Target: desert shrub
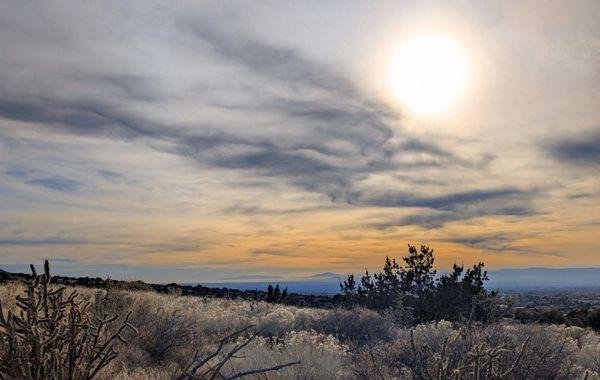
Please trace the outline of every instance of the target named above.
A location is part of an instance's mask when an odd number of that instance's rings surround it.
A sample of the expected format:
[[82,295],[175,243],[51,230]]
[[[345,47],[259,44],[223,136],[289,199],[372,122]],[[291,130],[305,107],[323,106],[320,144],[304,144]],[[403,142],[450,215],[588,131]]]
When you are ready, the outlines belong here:
[[249,345],[242,359],[231,362],[228,368],[229,372],[240,372],[260,366],[270,367],[280,363],[285,363],[297,360],[301,363],[281,370],[281,371],[265,374],[264,379],[286,379],[311,380],[343,378],[342,371],[346,366],[346,362],[348,355],[348,348],[331,335],[322,334],[312,331],[302,331],[300,332],[288,332],[277,338],[259,337]]
[[308,329],[315,330],[326,334],[330,334],[345,342],[351,341],[359,344],[363,344],[374,341],[382,341],[389,340],[393,335],[394,324],[391,320],[372,310],[359,307],[350,310],[338,308],[320,314],[313,320]]
[[144,318],[138,318],[139,321],[145,319],[147,323],[143,324],[144,328],[136,339],[136,343],[149,355],[149,359],[153,362],[164,363],[165,361],[174,359],[174,355],[192,343],[192,331],[193,327],[185,317],[176,309],[163,308],[158,310],[156,314],[152,315],[148,315]]
[[447,322],[441,322],[418,326],[413,330],[399,330],[395,339],[387,343],[363,347],[356,355],[353,367],[355,376],[362,379],[379,378],[388,379],[399,378],[432,379],[508,378],[517,379],[571,379],[582,378],[587,370],[589,379],[597,372],[598,336],[589,330],[559,326],[522,325],[454,326]]
[[141,281],[114,281],[109,278],[105,280],[105,288],[110,290],[133,291],[154,291],[152,285],[145,283]]
[[17,308],[17,301],[16,296],[21,293],[23,288],[23,284],[15,281],[16,282],[8,282],[0,286],[0,300],[2,303],[3,308],[7,311],[10,310],[14,312]]
[[142,291],[129,291],[110,289],[106,291],[96,291],[94,308],[98,310],[118,310],[124,308],[131,310],[131,320],[138,326],[145,326],[131,341],[131,349],[126,352],[122,360],[133,361],[150,366],[157,364],[163,365],[172,361],[180,362],[186,355],[190,355],[192,351],[190,347],[200,344],[195,331],[198,320],[186,312],[187,297],[177,297],[170,295],[164,295]]
[[241,301],[222,299],[207,299],[205,298],[195,299],[188,297],[181,297],[176,299],[181,303],[180,308],[196,322],[196,327],[203,336],[213,336],[238,330],[245,326],[251,324],[248,315],[248,307],[243,307]]
[[597,331],[600,332],[600,308],[599,308],[590,312],[585,321],[586,326],[588,326]]
[[256,327],[260,335],[271,337],[274,336],[278,336],[292,330],[295,324],[295,314],[290,310],[283,307],[276,307],[265,314],[255,319],[257,320]]
[[[391,337],[394,324],[391,317],[384,316],[368,309],[358,307],[350,310],[340,309],[323,309],[301,308],[261,302],[221,299],[211,299],[185,296],[177,297],[148,292],[96,291],[95,300],[101,299],[99,308],[103,310],[117,310],[128,309],[132,310],[132,321],[137,325],[150,326],[151,333],[140,332],[133,343],[145,346],[143,342],[147,335],[157,335],[152,326],[170,323],[159,321],[169,314],[174,329],[182,333],[188,330],[190,338],[185,340],[185,333],[181,337],[184,342],[192,338],[193,344],[199,344],[202,337],[214,337],[232,332],[249,325],[255,326],[255,332],[266,337],[279,336],[292,331],[312,330],[327,334],[332,334],[343,341],[354,340],[366,341],[371,340],[387,339]],[[148,347],[153,344],[149,340]]]
[[112,287],[108,287],[104,290],[99,289],[95,290],[81,288],[79,291],[83,297],[89,299],[93,307],[93,313],[100,314],[107,312],[114,313],[119,311],[132,309],[135,302],[139,299],[142,292],[121,290]]
[[253,375],[265,375],[298,365],[300,361],[296,360],[267,367],[265,367],[263,361],[250,369],[246,368],[238,370],[230,370],[235,359],[239,359],[237,354],[252,344],[258,336],[254,334],[250,334],[250,325],[221,339],[215,351],[203,357],[199,356],[197,351],[192,361],[173,376],[172,380],[214,380],[219,379],[232,380]]
[[[236,370],[233,362],[246,358],[248,349],[258,336],[250,332],[250,326],[223,337],[214,347],[205,346],[195,350],[191,355],[186,356],[184,361],[178,364],[168,363],[159,366],[153,365],[147,365],[136,367],[113,367],[110,378],[120,380],[125,379],[132,380],[153,379],[160,380],[164,379],[175,380],[232,380],[255,376],[262,378],[267,374],[271,374],[286,368],[298,365],[300,362],[296,360],[280,363],[265,368],[264,363],[254,363],[248,362],[240,370]],[[202,354],[203,350],[207,353]]]
[[576,342],[570,335],[568,330],[563,326],[550,326],[527,325],[523,326],[510,326],[504,329],[503,339],[510,344],[526,336],[531,336],[530,346],[519,365],[516,369],[514,375],[518,378],[553,379],[572,379],[579,375],[575,365],[578,348]]
[[593,374],[600,378],[600,343],[596,343],[583,346],[579,355],[578,354],[577,363],[581,368],[590,371],[590,374]]
[[125,317],[115,331],[110,331],[118,319],[118,315],[112,316],[105,314],[93,318],[86,303],[80,302],[76,289],[66,296],[66,288],[62,287],[55,288],[50,285],[51,279],[48,260],[44,266],[44,274],[38,276],[33,265],[31,278],[25,282],[25,294],[16,296],[16,306],[19,310],[18,314],[9,309],[5,315],[0,303],[0,377],[31,379],[93,379],[118,356],[116,349],[119,343],[126,343],[124,335],[127,330],[138,331],[129,321],[130,313]]
[[542,313],[539,317],[538,321],[539,323],[550,324],[565,324],[566,320],[565,316],[564,316],[563,312],[562,312],[558,310],[550,310]]

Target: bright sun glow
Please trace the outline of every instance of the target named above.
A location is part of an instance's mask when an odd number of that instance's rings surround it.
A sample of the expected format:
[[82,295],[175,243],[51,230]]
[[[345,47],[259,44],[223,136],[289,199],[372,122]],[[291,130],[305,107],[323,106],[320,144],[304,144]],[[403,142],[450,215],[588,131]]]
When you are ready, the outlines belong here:
[[464,89],[466,80],[467,68],[466,61],[460,49],[453,40],[440,36],[422,36],[412,40],[402,47],[399,53],[392,62],[389,74],[390,83],[395,94],[401,102],[419,114],[429,114],[437,112],[447,107],[454,102]]

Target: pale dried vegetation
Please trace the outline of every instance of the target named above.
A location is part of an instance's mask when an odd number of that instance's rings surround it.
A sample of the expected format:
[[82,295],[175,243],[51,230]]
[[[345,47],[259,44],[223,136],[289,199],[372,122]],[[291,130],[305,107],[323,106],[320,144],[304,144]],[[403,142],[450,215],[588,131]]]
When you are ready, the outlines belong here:
[[[65,298],[74,290],[93,318],[116,315],[120,317],[101,339],[111,338],[126,314],[131,313],[127,323],[138,328],[139,332],[128,331],[125,342],[114,347],[117,357],[100,370],[96,378],[115,379],[162,379],[225,378],[259,369],[278,369],[249,374],[243,378],[268,379],[583,379],[600,379],[600,336],[591,330],[573,327],[541,325],[522,325],[510,322],[487,325],[459,326],[443,321],[410,328],[400,326],[391,318],[366,309],[329,310],[302,308],[257,302],[202,298],[113,289],[101,290],[79,288],[64,290]],[[23,284],[0,285],[0,295],[4,316],[9,312],[19,314],[15,296],[23,294]],[[188,371],[207,357],[213,368],[222,361],[218,374],[203,371],[204,365],[194,374]],[[19,378],[5,373],[0,378]],[[4,351],[7,346],[7,341],[1,341]]]

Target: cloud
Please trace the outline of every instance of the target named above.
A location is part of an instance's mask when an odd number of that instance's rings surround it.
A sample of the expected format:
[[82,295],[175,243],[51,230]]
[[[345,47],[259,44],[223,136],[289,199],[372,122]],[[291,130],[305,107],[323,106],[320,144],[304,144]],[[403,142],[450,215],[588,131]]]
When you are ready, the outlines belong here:
[[226,60],[234,63],[262,76],[276,80],[294,88],[304,89],[304,87],[320,89],[343,96],[354,97],[358,96],[356,87],[348,80],[334,73],[329,69],[304,57],[293,49],[277,46],[251,38],[239,32],[232,31],[226,32],[205,18],[190,18],[183,24],[184,28],[210,46],[213,52]]
[[535,235],[531,233],[522,233],[518,234],[512,233],[497,233],[493,234],[484,234],[469,236],[464,236],[456,237],[446,240],[451,242],[456,243],[472,248],[478,249],[484,252],[511,253],[517,253],[522,255],[545,256],[551,256],[562,257],[562,254],[555,252],[546,252],[533,248],[519,245],[517,241],[521,239],[535,237]]
[[[364,190],[360,190],[360,182],[377,173],[387,174],[408,170],[454,166],[474,168],[489,163],[491,159],[488,154],[476,163],[464,159],[432,141],[424,141],[402,129],[398,113],[382,103],[365,100],[366,96],[348,80],[332,73],[327,66],[310,61],[294,50],[261,42],[239,35],[232,36],[212,29],[205,23],[191,28],[199,39],[207,43],[220,58],[262,77],[263,83],[284,86],[288,91],[283,95],[265,99],[260,103],[260,110],[278,112],[289,118],[281,124],[298,125],[303,132],[296,138],[285,137],[279,140],[264,141],[259,145],[250,145],[249,152],[235,153],[213,158],[212,164],[223,168],[251,170],[258,174],[286,178],[292,184],[304,190],[319,192],[325,194],[333,200],[354,203],[354,196],[363,197]],[[331,141],[347,143],[343,148],[332,146]]]
[[12,239],[0,239],[0,246],[36,246],[59,245],[82,245],[88,243],[88,241],[79,239],[59,238],[53,238],[31,239],[22,239],[14,238]]
[[278,256],[283,257],[296,256],[292,253],[287,251],[276,249],[256,249],[249,252],[254,256]]
[[531,191],[525,191],[514,188],[500,188],[502,189],[480,190],[474,190],[429,197],[423,197],[416,194],[404,192],[398,193],[393,192],[374,195],[363,200],[369,205],[384,207],[418,207],[429,208],[439,210],[451,210],[456,209],[466,204],[471,205],[485,203],[490,201],[499,199],[506,200],[517,198],[521,198],[527,195],[531,195]]
[[50,263],[55,263],[70,264],[74,264],[78,262],[78,260],[70,258],[62,258],[58,257],[56,258],[50,258],[48,259]]
[[0,117],[17,121],[38,123],[48,128],[65,131],[77,135],[110,137],[124,139],[132,139],[142,137],[161,137],[165,131],[162,127],[133,113],[121,110],[112,102],[109,94],[87,101],[63,99],[51,99],[34,95],[27,95],[27,99],[20,99],[17,94],[14,99],[7,99],[12,94],[0,94]]
[[80,183],[76,181],[64,178],[40,178],[26,181],[27,184],[44,187],[44,188],[56,191],[65,192],[70,192],[76,190],[80,187]]
[[493,216],[511,216],[522,217],[535,215],[537,212],[532,203],[537,191],[512,188],[484,190],[479,190],[463,192],[433,197],[419,197],[412,194],[388,194],[367,200],[368,204],[384,207],[399,207],[422,208],[419,212],[398,218],[393,218],[369,224],[370,227],[382,230],[401,226],[416,225],[428,229],[441,228],[447,223],[467,220],[480,217]]
[[18,178],[24,178],[27,176],[28,172],[27,170],[20,168],[11,168],[7,170],[6,169],[5,174],[11,177]]
[[[384,104],[368,99],[350,80],[332,72],[328,65],[312,61],[293,49],[274,45],[232,32],[226,32],[207,23],[186,23],[181,32],[190,34],[210,47],[210,51],[222,62],[245,70],[247,75],[258,75],[267,88],[282,87],[234,110],[251,123],[257,112],[283,118],[280,122],[282,129],[293,129],[295,133],[270,135],[259,128],[242,128],[224,121],[217,130],[204,120],[184,122],[176,118],[153,118],[138,111],[135,102],[161,101],[161,97],[148,94],[157,79],[141,75],[107,74],[108,67],[90,74],[91,68],[81,69],[85,76],[61,73],[75,93],[68,96],[52,96],[43,92],[23,93],[0,92],[0,116],[13,120],[31,122],[72,134],[142,142],[156,149],[192,159],[200,166],[249,172],[253,175],[280,178],[300,190],[320,193],[335,201],[354,203],[353,197],[360,193],[361,203],[372,205],[385,204],[384,200],[365,195],[359,183],[376,173],[387,174],[419,168],[436,168],[452,166],[471,166],[471,163],[432,141],[425,141],[403,130],[398,113]],[[32,183],[54,190],[73,191],[77,184],[53,179],[42,179]],[[131,102],[123,104],[113,87],[124,93]],[[88,87],[96,89],[91,95],[85,91]],[[403,202],[397,200],[395,207],[403,207]],[[77,91],[86,96],[76,97]],[[8,82],[14,82],[14,78],[7,77]]]
[[280,279],[284,279],[281,276],[269,275],[247,274],[249,275],[244,275],[229,277],[225,277],[218,280],[223,281],[249,280],[263,280]]
[[122,174],[109,170],[104,169],[100,169],[96,171],[100,176],[108,180],[112,180],[121,178],[123,177]]
[[516,238],[521,237],[513,234],[501,233],[497,233],[495,234],[484,234],[472,236],[464,236],[456,237],[449,239],[449,241],[460,244],[470,247],[475,248],[485,247],[491,244],[503,243],[510,242],[514,241]]
[[474,190],[428,197],[406,192],[394,193],[392,192],[372,195],[362,198],[358,196],[358,203],[371,206],[391,208],[403,207],[410,208],[421,208],[419,212],[398,218],[393,218],[369,224],[368,226],[382,230],[400,226],[417,225],[428,229],[441,228],[447,223],[457,221],[462,221],[485,216],[516,216],[521,217],[534,215],[537,213],[532,201],[539,192],[535,190],[526,190],[515,188],[500,188],[498,189]]
[[596,167],[600,165],[600,127],[596,127],[576,135],[565,136],[559,140],[555,140],[549,143],[546,143],[544,147],[546,152],[559,162],[563,162],[580,167]]

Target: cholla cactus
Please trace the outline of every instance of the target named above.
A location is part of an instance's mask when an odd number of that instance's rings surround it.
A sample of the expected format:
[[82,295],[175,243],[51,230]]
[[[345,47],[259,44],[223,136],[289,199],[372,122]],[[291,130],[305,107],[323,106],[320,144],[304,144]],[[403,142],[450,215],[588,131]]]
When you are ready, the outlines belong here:
[[515,359],[511,362],[507,363],[503,362],[505,354],[510,352],[504,344],[496,347],[490,347],[485,343],[476,345],[468,354],[468,360],[466,365],[456,370],[457,376],[462,372],[466,374],[468,378],[485,379],[490,379],[499,380],[509,378],[512,373],[520,361],[523,355],[530,338],[528,336],[520,348]]
[[67,295],[64,287],[54,288],[50,286],[51,278],[49,264],[46,259],[44,266],[44,274],[38,275],[32,264],[32,276],[25,284],[25,296],[16,296],[18,314],[8,310],[6,316],[0,304],[0,378],[15,378],[32,380],[51,379],[87,380],[93,378],[112,361],[117,357],[116,344],[127,343],[124,336],[125,330],[138,331],[129,321],[130,312],[122,321],[116,330],[110,329],[119,317],[106,315],[95,317],[87,310],[88,304],[79,301],[76,289]]
[[459,380],[466,379],[489,380],[501,380],[510,379],[512,374],[521,360],[531,337],[527,337],[520,347],[515,358],[511,362],[504,357],[510,352],[505,345],[492,347],[485,343],[476,344],[459,363],[452,363],[449,351],[454,344],[468,333],[461,328],[454,337],[445,339],[440,353],[434,353],[429,346],[418,347],[415,342],[414,331],[411,329],[411,349],[416,360],[415,377],[421,380],[444,380],[448,379]]

